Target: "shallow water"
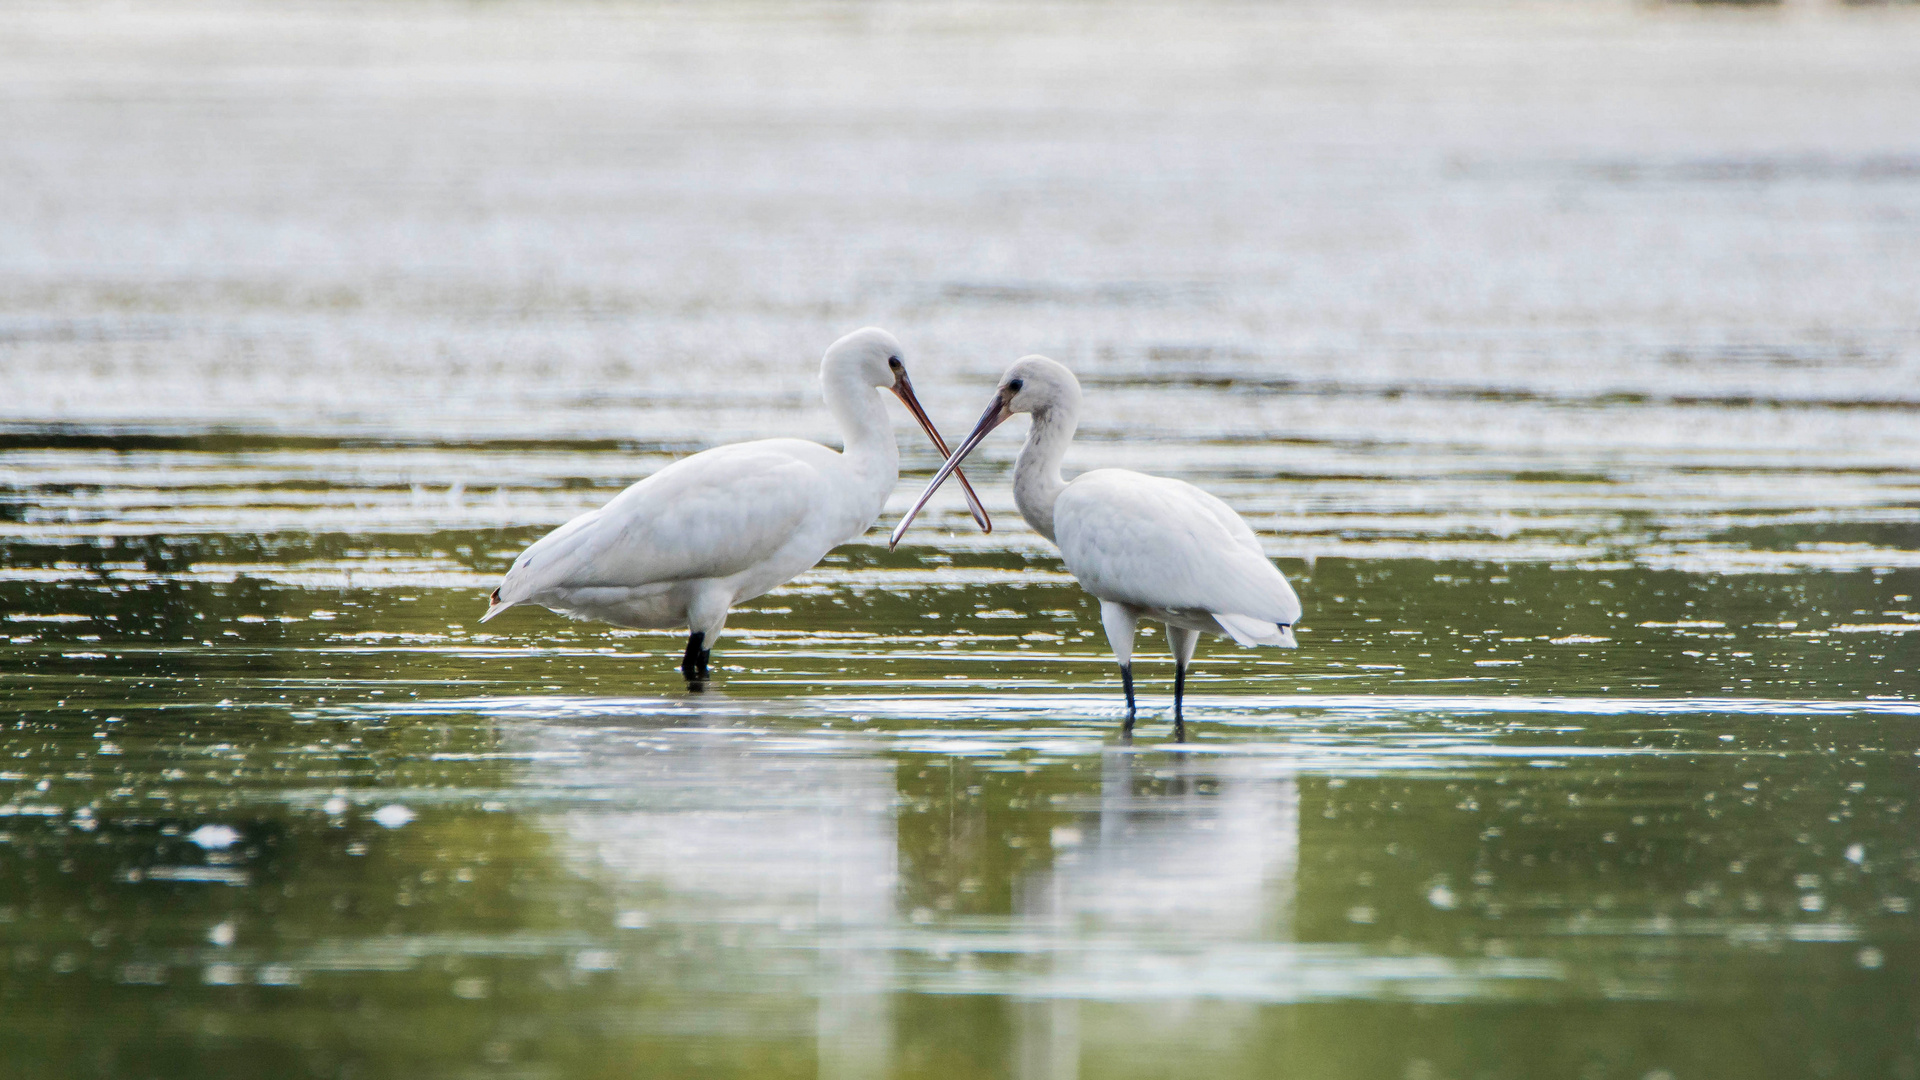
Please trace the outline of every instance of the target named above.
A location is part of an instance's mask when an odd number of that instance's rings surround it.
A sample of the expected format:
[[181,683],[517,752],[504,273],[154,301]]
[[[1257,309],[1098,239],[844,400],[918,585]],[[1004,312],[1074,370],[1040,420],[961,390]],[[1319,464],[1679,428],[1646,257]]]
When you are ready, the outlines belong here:
[[[1920,1075],[1920,692],[1920,19],[1912,9],[1473,5],[1444,10],[1340,5],[11,7],[0,53],[0,843],[0,1072],[8,1076],[705,1076],[1908,1077]],[[1119,743],[1120,691],[1092,604],[1015,514],[1003,479],[1021,424],[985,443],[972,470],[999,528],[981,537],[948,491],[896,554],[879,530],[734,616],[704,692],[679,679],[680,640],[516,611],[480,627],[485,593],[524,544],[677,456],[730,438],[833,434],[809,384],[821,348],[866,322],[894,328],[934,417],[959,436],[1006,361],[1039,349],[1083,374],[1087,415],[1069,467],[1133,466],[1196,481],[1243,510],[1306,602],[1297,652],[1202,644],[1184,745],[1169,741],[1171,664],[1143,637],[1139,737]],[[900,416],[909,472],[883,521],[896,520],[935,461]]]

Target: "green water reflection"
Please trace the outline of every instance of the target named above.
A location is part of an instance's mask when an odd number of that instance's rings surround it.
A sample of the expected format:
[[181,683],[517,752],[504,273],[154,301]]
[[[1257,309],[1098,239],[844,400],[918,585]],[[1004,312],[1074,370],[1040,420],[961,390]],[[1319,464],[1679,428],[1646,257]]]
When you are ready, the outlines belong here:
[[[1916,1067],[1920,850],[1911,831],[1920,712],[1910,695],[1918,574],[1900,571],[1711,578],[1656,570],[1327,559],[1289,566],[1310,612],[1299,653],[1202,652],[1192,745],[1170,745],[1157,715],[1131,750],[1115,742],[1119,696],[1087,599],[1042,556],[849,549],[814,577],[740,615],[709,692],[688,694],[672,667],[677,641],[525,616],[482,634],[471,588],[302,588],[259,574],[195,579],[208,552],[169,541],[179,560],[156,567],[108,547],[95,564],[5,582],[7,725],[0,737],[0,1034],[9,1075],[1476,1076],[1906,1076]],[[1146,659],[1146,701],[1163,711],[1169,674]],[[429,538],[426,547],[500,548],[472,535]],[[45,552],[16,551],[10,565],[53,567]]]

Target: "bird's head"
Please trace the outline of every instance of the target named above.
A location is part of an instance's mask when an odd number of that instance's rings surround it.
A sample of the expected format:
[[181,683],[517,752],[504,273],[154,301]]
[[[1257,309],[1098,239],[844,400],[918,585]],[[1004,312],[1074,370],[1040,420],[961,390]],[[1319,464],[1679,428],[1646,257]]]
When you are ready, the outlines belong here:
[[941,484],[988,434],[1016,413],[1024,412],[1034,415],[1036,424],[1045,423],[1054,409],[1061,409],[1069,426],[1077,415],[1081,394],[1077,378],[1064,365],[1041,355],[1029,355],[1018,360],[1006,370],[978,424],[963,443],[951,454],[913,506],[901,520],[890,537],[890,547],[896,546],[922,508]]
[[906,372],[903,350],[898,340],[887,331],[872,326],[845,335],[829,346],[822,360],[822,380],[835,381],[844,378],[857,380],[859,384],[888,389],[898,394],[911,394]]
[[[833,343],[823,356],[821,375],[823,386],[841,385],[869,386],[891,391],[910,412],[939,452],[944,455],[948,452],[947,445],[916,396],[908,375],[901,345],[893,335],[879,328],[867,327],[848,334]],[[961,479],[970,511],[983,531],[992,532],[991,520],[964,475]]]
[[1075,376],[1067,367],[1045,356],[1029,355],[1012,364],[1002,376],[996,392],[1004,419],[1016,413],[1040,414],[1058,406],[1065,406],[1077,413],[1080,396],[1080,386]]

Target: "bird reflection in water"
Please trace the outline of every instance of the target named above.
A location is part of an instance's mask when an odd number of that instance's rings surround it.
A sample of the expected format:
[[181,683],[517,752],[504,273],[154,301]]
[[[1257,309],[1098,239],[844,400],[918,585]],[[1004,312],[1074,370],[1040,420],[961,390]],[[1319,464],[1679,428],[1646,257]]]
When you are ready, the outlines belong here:
[[[1055,945],[1034,955],[1024,990],[1013,995],[1016,1075],[1026,1080],[1069,1080],[1078,1076],[1083,1044],[1098,1042],[1103,1056],[1121,1053],[1129,1040],[1159,1042],[1178,1021],[1164,1005],[1193,995],[1184,972],[1195,949],[1285,938],[1289,934],[1299,856],[1298,786],[1291,772],[1277,774],[1256,765],[1184,755],[1167,758],[1114,748],[1103,755],[1099,807],[1092,820],[1057,831],[1052,867],[1021,879],[1014,900],[1021,923],[1053,939]],[[1098,1033],[1082,1033],[1080,1002],[1086,999],[1140,1004],[1101,1012],[1106,1021]]]
[[[1226,995],[1245,974],[1234,957],[1247,946],[1289,937],[1298,857],[1298,789],[1293,775],[1273,763],[1109,749],[1102,757],[1098,792],[1053,830],[1051,862],[1011,880],[1009,916],[958,916],[926,926],[901,900],[917,890],[901,876],[938,861],[901,846],[899,763],[841,739],[754,725],[750,704],[689,708],[683,700],[636,704],[635,715],[517,725],[513,740],[532,745],[527,786],[562,805],[544,823],[570,876],[596,882],[611,907],[624,983],[650,1001],[698,1000],[701,1030],[680,1033],[697,1041],[749,1030],[811,1031],[821,1075],[854,1078],[891,1076],[903,1047],[922,1039],[899,1012],[901,994],[978,995],[990,979],[1010,1012],[1009,1072],[1020,1077],[1077,1077],[1086,1047],[1106,1057],[1135,1040],[1178,1039],[1183,1021],[1166,1002]],[[998,950],[999,939],[1021,944],[985,965],[957,965],[932,958],[935,946]],[[1083,1030],[1081,1001],[1099,1001],[1098,1030]]]
[[615,906],[621,949],[635,953],[624,974],[656,1001],[698,1000],[699,1009],[675,1016],[685,1038],[720,1042],[746,1031],[814,1031],[822,1077],[883,1077],[893,1047],[889,991],[896,981],[892,951],[858,945],[862,936],[882,932],[896,921],[898,871],[894,765],[885,759],[820,751],[822,747],[772,746],[742,708],[709,709],[710,694],[699,709],[663,700],[661,715],[612,719],[597,725],[534,723],[521,729],[541,750],[529,781],[541,791],[571,795],[547,823],[561,856],[578,876],[600,882]]

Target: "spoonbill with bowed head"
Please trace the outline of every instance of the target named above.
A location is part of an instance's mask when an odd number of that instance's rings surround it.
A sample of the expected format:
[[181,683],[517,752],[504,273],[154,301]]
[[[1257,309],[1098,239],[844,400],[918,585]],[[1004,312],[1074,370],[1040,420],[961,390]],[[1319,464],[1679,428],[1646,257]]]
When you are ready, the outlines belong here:
[[[689,635],[681,667],[689,682],[707,676],[712,651],[733,605],[764,594],[812,567],[832,549],[873,526],[898,478],[898,448],[878,388],[897,395],[943,455],[949,450],[914,394],[896,338],[881,329],[865,327],[834,342],[822,357],[822,396],[844,435],[844,452],[800,439],[772,439],[715,447],[669,465],[626,489],[605,506],[570,520],[520,553],[493,594],[482,623],[519,604],[537,604],[569,617],[633,628],[688,627]],[[968,484],[967,502],[982,530],[991,532],[991,521]]]
[[1128,705],[1124,733],[1131,736],[1135,710],[1132,670],[1133,637],[1140,618],[1163,621],[1176,663],[1174,729],[1177,740],[1185,737],[1182,703],[1186,675],[1200,632],[1229,636],[1242,645],[1297,647],[1292,628],[1303,610],[1294,590],[1266,556],[1250,527],[1221,500],[1185,482],[1117,469],[1098,469],[1064,482],[1059,468],[1076,428],[1081,392],[1077,379],[1064,365],[1037,354],[1020,359],[1006,371],[976,428],[948,459],[889,538],[895,546],[933,493],[988,433],[1016,413],[1031,413],[1032,427],[1014,468],[1013,494],[1025,522],[1057,545],[1067,569],[1100,603],[1102,622],[1121,671]]

